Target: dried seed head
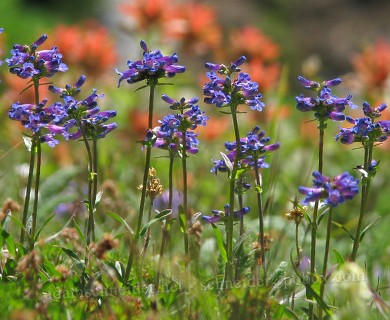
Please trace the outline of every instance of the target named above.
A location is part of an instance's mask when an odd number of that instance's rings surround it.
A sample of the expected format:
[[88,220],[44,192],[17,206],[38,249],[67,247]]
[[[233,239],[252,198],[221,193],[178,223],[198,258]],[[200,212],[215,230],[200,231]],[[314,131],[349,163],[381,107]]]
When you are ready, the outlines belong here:
[[305,212],[299,208],[297,207],[292,209],[285,214],[285,217],[289,220],[293,220],[298,224],[299,224],[304,216]]
[[21,273],[24,273],[27,278],[34,275],[38,273],[38,270],[42,263],[42,260],[40,254],[36,250],[32,250],[31,252],[22,257],[17,266],[17,271]]
[[11,212],[15,211],[19,211],[21,208],[21,207],[17,202],[10,198],[9,198],[3,203],[2,210],[0,213],[0,220],[1,220],[6,217],[8,211],[12,211]]
[[119,240],[114,238],[112,235],[108,234],[104,234],[102,240],[98,242],[98,243],[91,246],[91,248],[94,253],[98,259],[104,259],[106,255],[106,251],[107,252],[119,246]]
[[201,222],[198,220],[196,220],[188,230],[188,233],[192,235],[197,239],[197,243],[200,244],[201,240],[201,237],[203,229]]
[[66,241],[64,242],[69,242],[78,241],[79,239],[79,235],[76,229],[74,228],[64,228],[61,232],[61,237]]

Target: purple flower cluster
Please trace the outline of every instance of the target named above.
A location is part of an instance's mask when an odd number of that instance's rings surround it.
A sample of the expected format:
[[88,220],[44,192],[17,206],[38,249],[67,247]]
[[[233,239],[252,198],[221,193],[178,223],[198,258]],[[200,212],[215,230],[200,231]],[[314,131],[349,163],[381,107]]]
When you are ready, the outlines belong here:
[[366,117],[358,118],[354,119],[354,118],[347,116],[345,120],[354,125],[350,128],[340,128],[339,132],[336,136],[336,142],[338,139],[342,143],[347,144],[351,144],[354,142],[381,142],[385,141],[390,134],[390,121],[386,120],[379,121],[375,122],[375,118],[381,117],[381,112],[385,110],[388,107],[384,104],[382,104],[376,108],[372,108],[366,101],[363,105],[363,111]]
[[[212,210],[213,216],[202,216],[202,219],[207,223],[216,223],[222,221],[226,221],[230,214],[230,209],[229,204],[226,204],[223,211],[219,210]],[[235,211],[234,212],[233,214],[235,219],[238,220],[246,214],[250,212],[250,208],[246,206],[239,210]]]
[[32,104],[20,104],[19,102],[13,103],[8,113],[12,120],[20,121],[25,128],[30,129],[33,134],[38,134],[42,142],[47,143],[51,148],[59,143],[55,136],[62,135],[66,140],[73,139],[79,139],[82,135],[82,129],[87,138],[102,138],[116,127],[116,123],[106,124],[107,120],[115,116],[116,111],[101,111],[97,104],[96,100],[104,95],[98,95],[95,91],[89,96],[83,100],[76,100],[73,96],[79,93],[81,85],[85,82],[85,76],[81,76],[74,86],[67,85],[65,89],[61,89],[53,86],[48,87],[50,90],[61,95],[63,102],[56,102],[46,107],[47,99],[42,100],[38,105]]
[[[210,81],[203,86],[203,90],[205,97],[204,102],[208,104],[214,104],[219,108],[226,107],[230,105],[237,106],[243,104],[248,105],[253,110],[262,111],[265,105],[261,100],[263,96],[259,93],[258,84],[255,82],[251,81],[249,74],[241,72],[239,67],[247,60],[243,55],[229,66],[218,64],[206,63],[205,67],[211,71],[206,73],[206,74]],[[232,78],[233,73],[238,73],[237,78]]]
[[304,112],[313,111],[316,118],[329,119],[336,121],[342,121],[346,118],[343,113],[347,105],[352,108],[357,108],[351,101],[352,96],[350,94],[345,98],[339,98],[336,96],[332,95],[331,87],[337,86],[341,83],[341,79],[338,78],[320,83],[306,79],[300,75],[298,79],[303,85],[307,89],[315,91],[318,93],[318,97],[305,97],[303,94],[296,97],[297,109]]
[[105,124],[108,120],[116,116],[116,111],[112,110],[107,110],[101,111],[97,103],[98,99],[105,96],[102,94],[97,94],[97,92],[94,88],[93,93],[80,101],[75,98],[81,91],[81,87],[85,82],[86,78],[83,74],[74,85],[67,84],[64,89],[53,86],[49,86],[49,90],[60,95],[63,100],[62,107],[66,115],[61,121],[63,129],[61,133],[66,139],[80,139],[84,134],[86,138],[98,139],[103,138],[117,127],[116,123]]
[[[240,139],[240,147],[241,151],[239,159],[239,167],[244,168],[251,168],[255,167],[256,162],[258,168],[268,168],[269,164],[265,162],[265,157],[266,153],[271,152],[276,150],[280,147],[280,143],[269,144],[270,138],[265,136],[265,131],[261,130],[259,126],[256,126],[253,130],[248,133],[247,136]],[[214,161],[213,162],[215,166],[210,171],[216,174],[219,172],[228,172],[228,166],[225,159]],[[237,146],[235,141],[233,142],[226,142],[225,147],[228,152],[226,156],[232,162],[234,161],[236,154]]]
[[158,50],[150,51],[147,47],[146,43],[142,39],[140,45],[144,52],[142,60],[132,61],[130,60],[127,62],[128,70],[121,72],[117,70],[116,71],[120,78],[118,82],[118,88],[123,80],[126,80],[129,84],[141,81],[146,80],[148,85],[151,81],[156,84],[159,78],[168,77],[174,77],[178,73],[182,73],[186,70],[184,66],[176,65],[178,61],[178,57],[176,53],[170,56],[165,56]]
[[19,77],[24,79],[33,78],[51,77],[58,72],[64,72],[68,70],[67,65],[62,62],[62,56],[56,46],[48,50],[41,50],[37,51],[37,48],[47,40],[47,35],[43,35],[30,46],[15,44],[11,52],[12,56],[5,60],[10,68],[10,72],[17,75]]
[[200,125],[206,125],[207,117],[197,104],[198,98],[187,100],[183,98],[180,100],[175,100],[163,94],[162,99],[166,102],[170,104],[170,108],[174,110],[180,110],[181,114],[169,114],[161,120],[159,120],[160,126],[154,128],[151,135],[149,130],[149,136],[147,133],[147,140],[153,140],[153,146],[159,148],[181,153],[184,146],[183,135],[185,135],[185,141],[186,151],[192,154],[197,153],[199,142],[197,138],[197,134],[193,131]]
[[337,205],[342,203],[346,200],[351,199],[359,193],[358,179],[355,178],[347,172],[345,172],[333,178],[333,180],[326,176],[323,176],[319,171],[313,171],[313,187],[299,187],[299,192],[307,196],[303,201],[304,204],[306,204],[324,199],[324,203],[333,207],[336,207]]

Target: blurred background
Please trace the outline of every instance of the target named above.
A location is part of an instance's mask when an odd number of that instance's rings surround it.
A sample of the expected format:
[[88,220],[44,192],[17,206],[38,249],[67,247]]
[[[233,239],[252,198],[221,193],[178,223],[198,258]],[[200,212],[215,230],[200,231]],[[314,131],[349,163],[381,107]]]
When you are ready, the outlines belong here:
[[[319,81],[342,76],[343,82],[334,92],[342,98],[352,93],[355,105],[367,101],[376,106],[383,102],[390,103],[390,2],[385,0],[239,0],[188,1],[170,0],[0,0],[0,26],[6,30],[0,36],[1,59],[8,57],[12,44],[31,44],[44,32],[50,37],[45,46],[58,46],[69,68],[68,72],[53,79],[59,87],[76,81],[81,74],[87,75],[85,96],[93,87],[106,94],[102,107],[117,110],[118,129],[100,143],[100,182],[106,196],[102,199],[100,222],[106,223],[104,212],[114,211],[125,217],[136,215],[139,194],[137,188],[142,178],[143,155],[136,141],[144,138],[147,120],[147,92],[125,84],[118,89],[115,69],[124,70],[128,59],[140,59],[142,51],[138,44],[143,38],[151,49],[161,48],[164,54],[178,53],[180,64],[186,65],[187,72],[170,80],[176,85],[160,87],[158,94],[166,93],[174,98],[199,96],[201,106],[210,117],[207,127],[199,130],[200,154],[190,159],[190,202],[193,212],[210,213],[212,209],[222,209],[227,195],[227,177],[210,175],[211,159],[219,159],[219,152],[224,151],[223,142],[233,139],[229,117],[202,103],[202,85],[206,82],[204,62],[228,63],[245,54],[249,60],[244,68],[259,85],[267,106],[262,113],[250,112],[240,115],[241,132],[245,133],[258,124],[266,130],[272,141],[280,141],[282,146],[269,161],[272,167],[263,173],[267,201],[268,229],[273,231],[275,238],[294,236],[286,227],[284,213],[292,207],[290,201],[297,195],[297,186],[311,184],[310,172],[316,165],[316,128],[309,115],[298,113],[295,108],[295,96],[303,93],[303,88],[296,80],[298,74]],[[84,213],[80,201],[85,195],[85,177],[79,173],[87,168],[82,144],[62,142],[52,150],[45,145],[41,216],[56,211],[59,225],[73,212]],[[7,111],[13,101],[30,102],[33,94],[28,90],[20,94],[27,84],[9,73],[4,64],[1,68],[0,99],[0,201],[12,196],[22,203],[28,157],[21,139],[22,129],[8,119]],[[389,262],[390,240],[383,238],[390,220],[388,193],[389,141],[376,148],[374,157],[381,160],[380,174],[374,180],[368,223],[381,217],[381,221],[369,235],[370,251],[367,245],[361,249],[382,271]],[[332,122],[327,129],[326,172],[329,177],[351,169],[362,161],[362,151],[333,142],[339,126]],[[337,220],[351,229],[356,228],[358,205],[356,201],[337,210]],[[167,183],[167,159],[158,158],[158,150],[153,163],[163,183]],[[168,113],[167,105],[159,100],[155,120]],[[336,237],[346,238],[341,230],[335,230]],[[288,254],[290,246],[276,254]],[[254,201],[254,197],[248,195],[248,203]],[[385,111],[384,117],[389,120],[389,112]],[[175,183],[180,191],[180,178]],[[45,87],[43,94],[51,98]],[[345,246],[344,240],[337,245]]]

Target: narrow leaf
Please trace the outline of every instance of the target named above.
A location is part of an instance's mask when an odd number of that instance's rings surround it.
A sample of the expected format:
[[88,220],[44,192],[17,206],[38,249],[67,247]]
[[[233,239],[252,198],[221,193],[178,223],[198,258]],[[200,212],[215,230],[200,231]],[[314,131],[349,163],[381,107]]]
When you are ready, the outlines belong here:
[[143,236],[151,225],[169,215],[173,212],[172,211],[171,209],[167,209],[160,212],[153,218],[142,227],[139,233],[139,236]]
[[366,232],[379,220],[382,218],[380,217],[377,218],[377,219],[366,226],[362,231],[360,235],[360,239],[358,240],[362,241]]
[[340,228],[346,232],[352,240],[353,241],[354,241],[354,237],[355,238],[353,234],[343,225],[335,221],[332,221],[332,225],[333,224],[339,228]]
[[232,163],[225,153],[221,152],[220,153],[230,173],[231,172],[233,171],[233,165]]
[[31,152],[32,146],[32,138],[27,136],[23,136],[22,139],[23,137],[23,141],[27,150],[30,152]]
[[223,261],[225,263],[227,263],[228,259],[227,260],[227,255],[224,242],[223,239],[222,234],[218,228],[215,224],[211,223],[213,230],[214,233],[216,238],[217,244],[218,247]]
[[135,232],[133,230],[124,219],[117,214],[113,212],[108,212],[107,214],[114,219],[124,226],[131,234],[134,234]]

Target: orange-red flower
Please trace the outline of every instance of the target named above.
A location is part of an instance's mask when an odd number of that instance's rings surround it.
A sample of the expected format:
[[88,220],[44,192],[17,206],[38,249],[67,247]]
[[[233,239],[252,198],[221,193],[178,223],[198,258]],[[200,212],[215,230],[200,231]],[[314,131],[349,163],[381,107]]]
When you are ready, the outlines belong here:
[[170,18],[172,7],[172,3],[168,0],[136,0],[129,3],[124,3],[119,6],[120,12],[134,19],[138,27],[143,31],[147,31],[153,28],[161,28]]
[[280,74],[280,65],[277,61],[280,55],[280,50],[278,45],[268,36],[262,32],[259,28],[250,25],[231,31],[229,38],[229,44],[225,47],[230,48],[230,59],[235,59],[235,58],[243,55],[247,57],[248,61],[245,71],[250,73],[252,80],[258,82],[262,90],[267,90],[274,86],[278,79]]
[[367,92],[371,89],[378,89],[380,90],[384,88],[390,79],[390,43],[383,38],[377,40],[375,44],[367,47],[362,53],[356,56],[353,61],[354,68],[361,78],[367,87]]
[[165,33],[168,38],[181,41],[182,50],[200,55],[208,54],[211,51],[216,50],[221,44],[222,35],[220,26],[217,22],[216,12],[214,8],[205,4],[194,2],[184,3],[177,6],[172,14],[170,23],[166,25]]
[[63,55],[63,59],[69,66],[72,71],[76,69],[80,73],[84,73],[88,76],[97,76],[101,75],[107,71],[112,70],[117,60],[117,56],[115,44],[113,40],[110,36],[107,28],[94,21],[88,21],[83,24],[70,26],[64,25],[59,25],[54,29],[53,34],[49,37],[51,44],[59,47],[60,51]]

